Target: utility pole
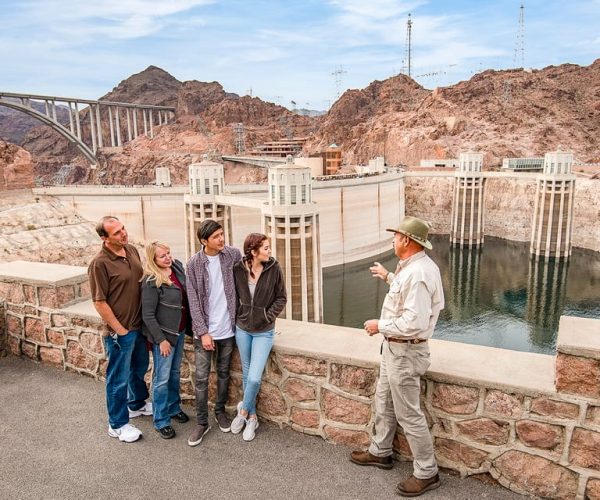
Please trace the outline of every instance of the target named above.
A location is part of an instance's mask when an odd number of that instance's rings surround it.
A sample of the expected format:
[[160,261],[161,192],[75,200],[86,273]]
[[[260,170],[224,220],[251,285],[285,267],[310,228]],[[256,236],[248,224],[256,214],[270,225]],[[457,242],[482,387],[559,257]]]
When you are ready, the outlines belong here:
[[524,14],[524,6],[525,5],[521,4],[519,12],[519,16],[518,29],[516,37],[513,62],[515,68],[519,62],[523,70],[525,67],[525,37]]

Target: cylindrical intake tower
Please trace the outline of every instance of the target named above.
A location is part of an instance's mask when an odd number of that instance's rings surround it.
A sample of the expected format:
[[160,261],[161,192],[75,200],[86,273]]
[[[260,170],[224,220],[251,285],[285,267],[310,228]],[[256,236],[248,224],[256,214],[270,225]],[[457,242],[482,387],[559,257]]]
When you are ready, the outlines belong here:
[[573,153],[557,151],[545,154],[543,173],[538,176],[532,229],[530,252],[537,256],[562,258],[571,256],[571,242],[575,177],[572,173]]
[[484,212],[484,180],[482,172],[483,154],[471,152],[459,154],[459,168],[455,175],[452,206],[450,239],[451,243],[461,246],[475,246],[483,244],[484,238],[483,228]]
[[219,223],[223,226],[225,237],[225,243],[229,245],[232,241],[231,214],[231,207],[222,203],[217,203],[216,197],[223,194],[224,188],[224,172],[223,165],[205,159],[200,163],[194,163],[189,166],[189,194],[184,195],[186,224],[186,254],[187,258],[199,251],[201,245],[196,236],[197,227],[206,219],[212,219]]
[[269,167],[268,178],[269,189],[268,200],[262,210],[263,232],[270,238],[273,254],[279,262],[283,271],[287,288],[288,300],[286,308],[281,316],[290,319],[315,322],[323,322],[322,293],[322,272],[320,258],[319,214],[316,204],[312,202],[312,189],[310,168],[292,164],[289,157],[287,164]]

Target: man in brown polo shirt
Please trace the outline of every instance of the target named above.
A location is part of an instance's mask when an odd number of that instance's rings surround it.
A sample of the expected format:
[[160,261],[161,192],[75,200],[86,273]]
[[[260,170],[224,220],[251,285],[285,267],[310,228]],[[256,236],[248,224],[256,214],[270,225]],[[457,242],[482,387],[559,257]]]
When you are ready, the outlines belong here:
[[102,248],[89,265],[88,273],[93,303],[100,316],[107,324],[110,334],[103,339],[108,359],[106,370],[106,393],[109,422],[108,434],[124,442],[132,442],[141,438],[141,431],[128,422],[130,417],[152,414],[152,404],[146,401],[149,395],[144,376],[148,368],[149,358],[145,340],[141,332],[141,314],[140,281],[143,274],[143,269],[137,249],[128,243],[128,235],[124,226],[116,217],[106,216],[97,223],[96,230],[103,242]]

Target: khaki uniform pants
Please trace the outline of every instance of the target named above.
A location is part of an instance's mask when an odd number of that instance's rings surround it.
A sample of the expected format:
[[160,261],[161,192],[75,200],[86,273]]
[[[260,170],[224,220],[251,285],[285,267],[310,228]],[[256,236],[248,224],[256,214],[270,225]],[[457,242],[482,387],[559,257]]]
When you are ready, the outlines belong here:
[[432,440],[425,416],[420,406],[420,377],[425,374],[430,364],[429,348],[428,343],[413,344],[403,343],[390,343],[384,340],[382,347],[382,357],[380,367],[380,374],[375,397],[375,432],[369,450],[371,454],[380,457],[390,456],[393,452],[393,441],[398,423],[403,429],[414,458],[413,464],[415,478],[426,479],[433,477],[438,471]]

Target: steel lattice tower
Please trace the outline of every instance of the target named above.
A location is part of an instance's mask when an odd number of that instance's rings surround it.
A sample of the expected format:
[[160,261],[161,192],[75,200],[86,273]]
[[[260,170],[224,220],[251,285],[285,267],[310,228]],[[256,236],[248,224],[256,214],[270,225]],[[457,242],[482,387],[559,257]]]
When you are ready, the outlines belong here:
[[405,46],[405,56],[403,62],[402,72],[410,77],[411,75],[411,38],[412,26],[411,13],[408,14],[407,27]]
[[519,20],[519,24],[515,44],[513,64],[516,68],[518,62],[523,69],[525,66],[525,37],[524,14],[524,6],[522,3],[520,7]]

